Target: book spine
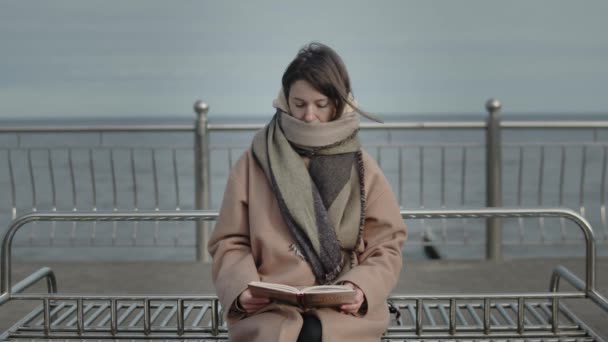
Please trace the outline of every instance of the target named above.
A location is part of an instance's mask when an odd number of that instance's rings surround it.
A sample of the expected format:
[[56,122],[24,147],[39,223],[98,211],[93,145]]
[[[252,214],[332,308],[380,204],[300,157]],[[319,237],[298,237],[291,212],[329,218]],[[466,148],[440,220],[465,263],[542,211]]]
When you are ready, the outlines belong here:
[[304,293],[299,292],[301,293],[296,293],[296,298],[298,306],[302,307],[302,308],[306,306],[305,300],[305,296]]

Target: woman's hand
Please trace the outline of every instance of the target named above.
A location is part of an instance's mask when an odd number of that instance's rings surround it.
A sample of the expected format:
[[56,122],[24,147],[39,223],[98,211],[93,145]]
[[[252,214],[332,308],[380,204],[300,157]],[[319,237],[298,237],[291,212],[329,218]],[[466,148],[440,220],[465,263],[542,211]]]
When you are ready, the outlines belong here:
[[238,305],[244,311],[248,314],[251,314],[259,310],[265,306],[270,302],[269,298],[265,297],[254,297],[248,288],[241,293],[237,299]]
[[355,297],[353,303],[348,304],[344,304],[340,306],[340,310],[344,313],[349,314],[357,314],[365,300],[365,297],[363,292],[359,287],[354,284],[350,282],[346,282],[342,285],[350,286],[356,292]]

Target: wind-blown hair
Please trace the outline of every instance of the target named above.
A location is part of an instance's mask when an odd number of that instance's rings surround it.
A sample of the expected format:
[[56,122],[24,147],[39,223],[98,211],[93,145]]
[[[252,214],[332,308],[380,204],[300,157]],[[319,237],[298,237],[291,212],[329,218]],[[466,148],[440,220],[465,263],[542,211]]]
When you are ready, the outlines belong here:
[[329,98],[334,103],[336,110],[336,115],[332,120],[338,118],[343,112],[347,104],[351,106],[356,112],[361,112],[352,102],[349,98],[349,94],[352,92],[348,72],[340,56],[332,49],[328,46],[317,42],[313,42],[301,48],[293,61],[289,64],[284,73],[282,79],[282,87],[286,100],[288,100],[290,89],[294,82],[301,80],[308,82],[311,86],[321,93]]

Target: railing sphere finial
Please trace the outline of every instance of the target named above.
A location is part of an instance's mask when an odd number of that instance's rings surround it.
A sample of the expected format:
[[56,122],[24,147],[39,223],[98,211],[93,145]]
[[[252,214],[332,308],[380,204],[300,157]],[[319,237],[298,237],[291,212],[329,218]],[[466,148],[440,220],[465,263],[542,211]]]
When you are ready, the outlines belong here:
[[209,110],[209,105],[205,102],[201,100],[197,100],[194,104],[193,107],[195,112],[200,115],[203,114],[207,114],[207,113]]
[[498,99],[490,98],[491,99],[487,100],[485,105],[488,112],[492,113],[496,112],[501,109],[501,105]]

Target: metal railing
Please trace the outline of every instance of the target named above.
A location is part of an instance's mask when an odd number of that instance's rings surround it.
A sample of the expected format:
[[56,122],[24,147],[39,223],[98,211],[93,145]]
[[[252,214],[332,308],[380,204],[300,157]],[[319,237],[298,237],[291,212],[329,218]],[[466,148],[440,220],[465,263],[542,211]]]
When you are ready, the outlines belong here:
[[[0,162],[0,188],[0,219],[15,219],[21,212],[47,210],[184,210],[218,208],[229,170],[237,158],[247,147],[255,130],[262,128],[264,124],[219,124],[208,121],[208,106],[199,100],[194,106],[198,116],[194,124],[161,124],[8,126],[0,127]],[[598,228],[598,244],[608,246],[608,223],[606,211],[608,192],[607,175],[608,121],[577,122],[573,121],[502,121],[498,115],[500,103],[489,100],[486,106],[490,114],[487,122],[429,121],[422,122],[362,123],[361,134],[365,149],[376,159],[387,176],[402,207],[408,208],[492,206],[567,206],[577,210]],[[203,222],[195,225],[175,224],[171,230],[162,229],[156,221],[149,226],[133,223],[128,235],[117,228],[115,222],[104,228],[94,222],[86,234],[72,226],[33,226],[17,243],[21,246],[80,246],[115,247],[126,246],[164,248],[195,248],[198,260],[209,261],[205,248],[211,226]],[[410,244],[443,246],[448,256],[482,248],[489,259],[500,259],[504,247],[528,244],[543,246],[576,244],[563,220],[549,228],[545,219],[521,220],[517,222],[518,229],[501,232],[501,220],[489,220],[485,226],[470,226],[463,220],[462,234],[447,233],[445,221],[438,225],[426,222],[410,227]],[[578,141],[535,141],[538,130],[579,134]],[[513,139],[514,132],[532,132],[531,139]],[[54,135],[70,135],[69,141],[53,142]],[[431,136],[439,131],[437,139]]]
[[[38,301],[43,305],[19,322],[18,327],[4,334],[2,338],[101,339],[111,338],[126,339],[167,339],[198,338],[227,339],[227,329],[218,300],[215,296],[203,295],[102,295],[58,294],[54,278],[48,270],[41,270],[13,286],[11,278],[12,271],[11,252],[13,239],[17,231],[29,223],[44,221],[112,222],[119,221],[214,221],[219,215],[214,211],[167,212],[141,211],[137,212],[41,212],[24,215],[13,221],[2,240],[0,286],[0,305],[10,301]],[[434,339],[443,338],[524,338],[591,337],[601,342],[601,338],[582,328],[584,324],[563,304],[564,300],[589,298],[608,314],[608,301],[596,289],[596,254],[594,232],[588,222],[576,212],[566,209],[483,209],[463,210],[402,210],[402,217],[409,220],[446,219],[479,219],[498,218],[505,219],[535,217],[549,218],[554,217],[572,221],[581,231],[585,241],[585,280],[580,280],[564,267],[557,268],[552,277],[548,292],[521,293],[392,295],[388,299],[396,313],[382,341],[412,338]],[[49,284],[48,294],[21,294],[44,276]],[[559,281],[562,278],[572,284],[577,291],[559,292]]]

